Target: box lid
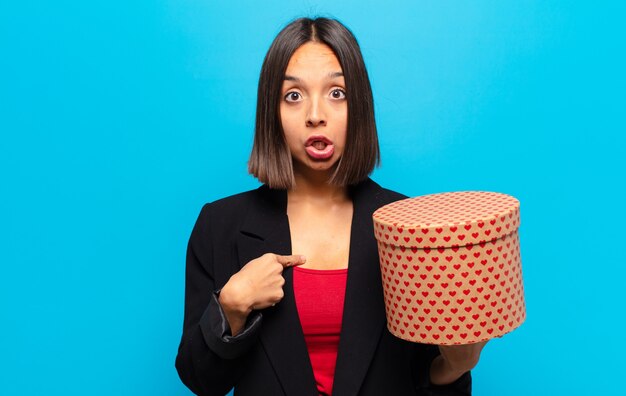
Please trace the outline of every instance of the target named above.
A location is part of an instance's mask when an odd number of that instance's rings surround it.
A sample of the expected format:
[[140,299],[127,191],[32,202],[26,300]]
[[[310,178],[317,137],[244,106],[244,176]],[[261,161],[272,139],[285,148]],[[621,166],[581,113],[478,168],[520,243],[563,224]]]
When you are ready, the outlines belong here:
[[400,200],[384,206],[375,211],[373,215],[376,239],[382,242],[406,247],[427,248],[440,248],[481,244],[498,239],[517,230],[520,224],[519,209],[519,202],[516,198],[502,193],[479,191],[465,191],[434,194]]

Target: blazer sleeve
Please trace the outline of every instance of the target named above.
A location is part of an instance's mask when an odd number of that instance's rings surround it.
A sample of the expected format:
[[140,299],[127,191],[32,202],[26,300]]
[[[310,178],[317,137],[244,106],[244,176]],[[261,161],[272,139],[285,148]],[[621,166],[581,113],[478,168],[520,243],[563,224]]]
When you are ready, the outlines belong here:
[[468,371],[455,381],[446,385],[435,385],[430,382],[430,368],[432,361],[440,354],[437,345],[416,344],[416,359],[417,357],[416,371],[418,394],[422,394],[430,396],[471,396],[472,383],[471,378],[471,372]]
[[262,313],[254,311],[249,317],[242,332],[233,337],[226,319],[218,300],[219,292],[216,288],[214,274],[214,252],[213,245],[215,241],[211,231],[211,203],[203,207],[190,236],[187,251],[185,283],[185,299],[183,332],[176,359],[175,365],[182,382],[197,395],[224,395],[230,391],[241,373],[242,360],[247,351],[257,342],[259,330],[262,320]]

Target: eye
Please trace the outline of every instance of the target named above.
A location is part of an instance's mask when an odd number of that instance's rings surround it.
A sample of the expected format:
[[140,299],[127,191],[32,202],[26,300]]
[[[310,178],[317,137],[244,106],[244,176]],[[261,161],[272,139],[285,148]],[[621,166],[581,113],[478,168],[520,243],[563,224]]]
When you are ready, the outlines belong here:
[[338,99],[338,100],[347,98],[346,97],[346,94],[344,90],[338,88],[331,91],[331,97],[334,99]]
[[290,102],[297,102],[301,97],[300,93],[293,91],[288,93],[287,93],[284,98],[285,101]]

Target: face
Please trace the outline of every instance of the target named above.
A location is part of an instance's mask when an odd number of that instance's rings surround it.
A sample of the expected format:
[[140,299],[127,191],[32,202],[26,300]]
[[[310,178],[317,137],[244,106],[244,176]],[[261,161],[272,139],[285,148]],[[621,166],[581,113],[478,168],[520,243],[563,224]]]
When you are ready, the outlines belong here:
[[294,173],[310,172],[332,172],[345,148],[347,129],[347,104],[345,82],[339,61],[329,47],[321,43],[309,42],[297,49],[289,61],[283,82],[280,106],[280,116],[287,144],[294,160]]

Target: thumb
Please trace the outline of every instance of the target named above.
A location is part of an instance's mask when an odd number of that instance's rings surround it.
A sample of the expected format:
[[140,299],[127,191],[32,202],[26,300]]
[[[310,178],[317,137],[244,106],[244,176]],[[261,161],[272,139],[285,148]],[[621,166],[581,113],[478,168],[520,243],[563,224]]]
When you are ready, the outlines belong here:
[[304,264],[306,261],[306,257],[302,255],[284,255],[286,256],[277,255],[276,258],[279,263],[283,265],[284,268]]

